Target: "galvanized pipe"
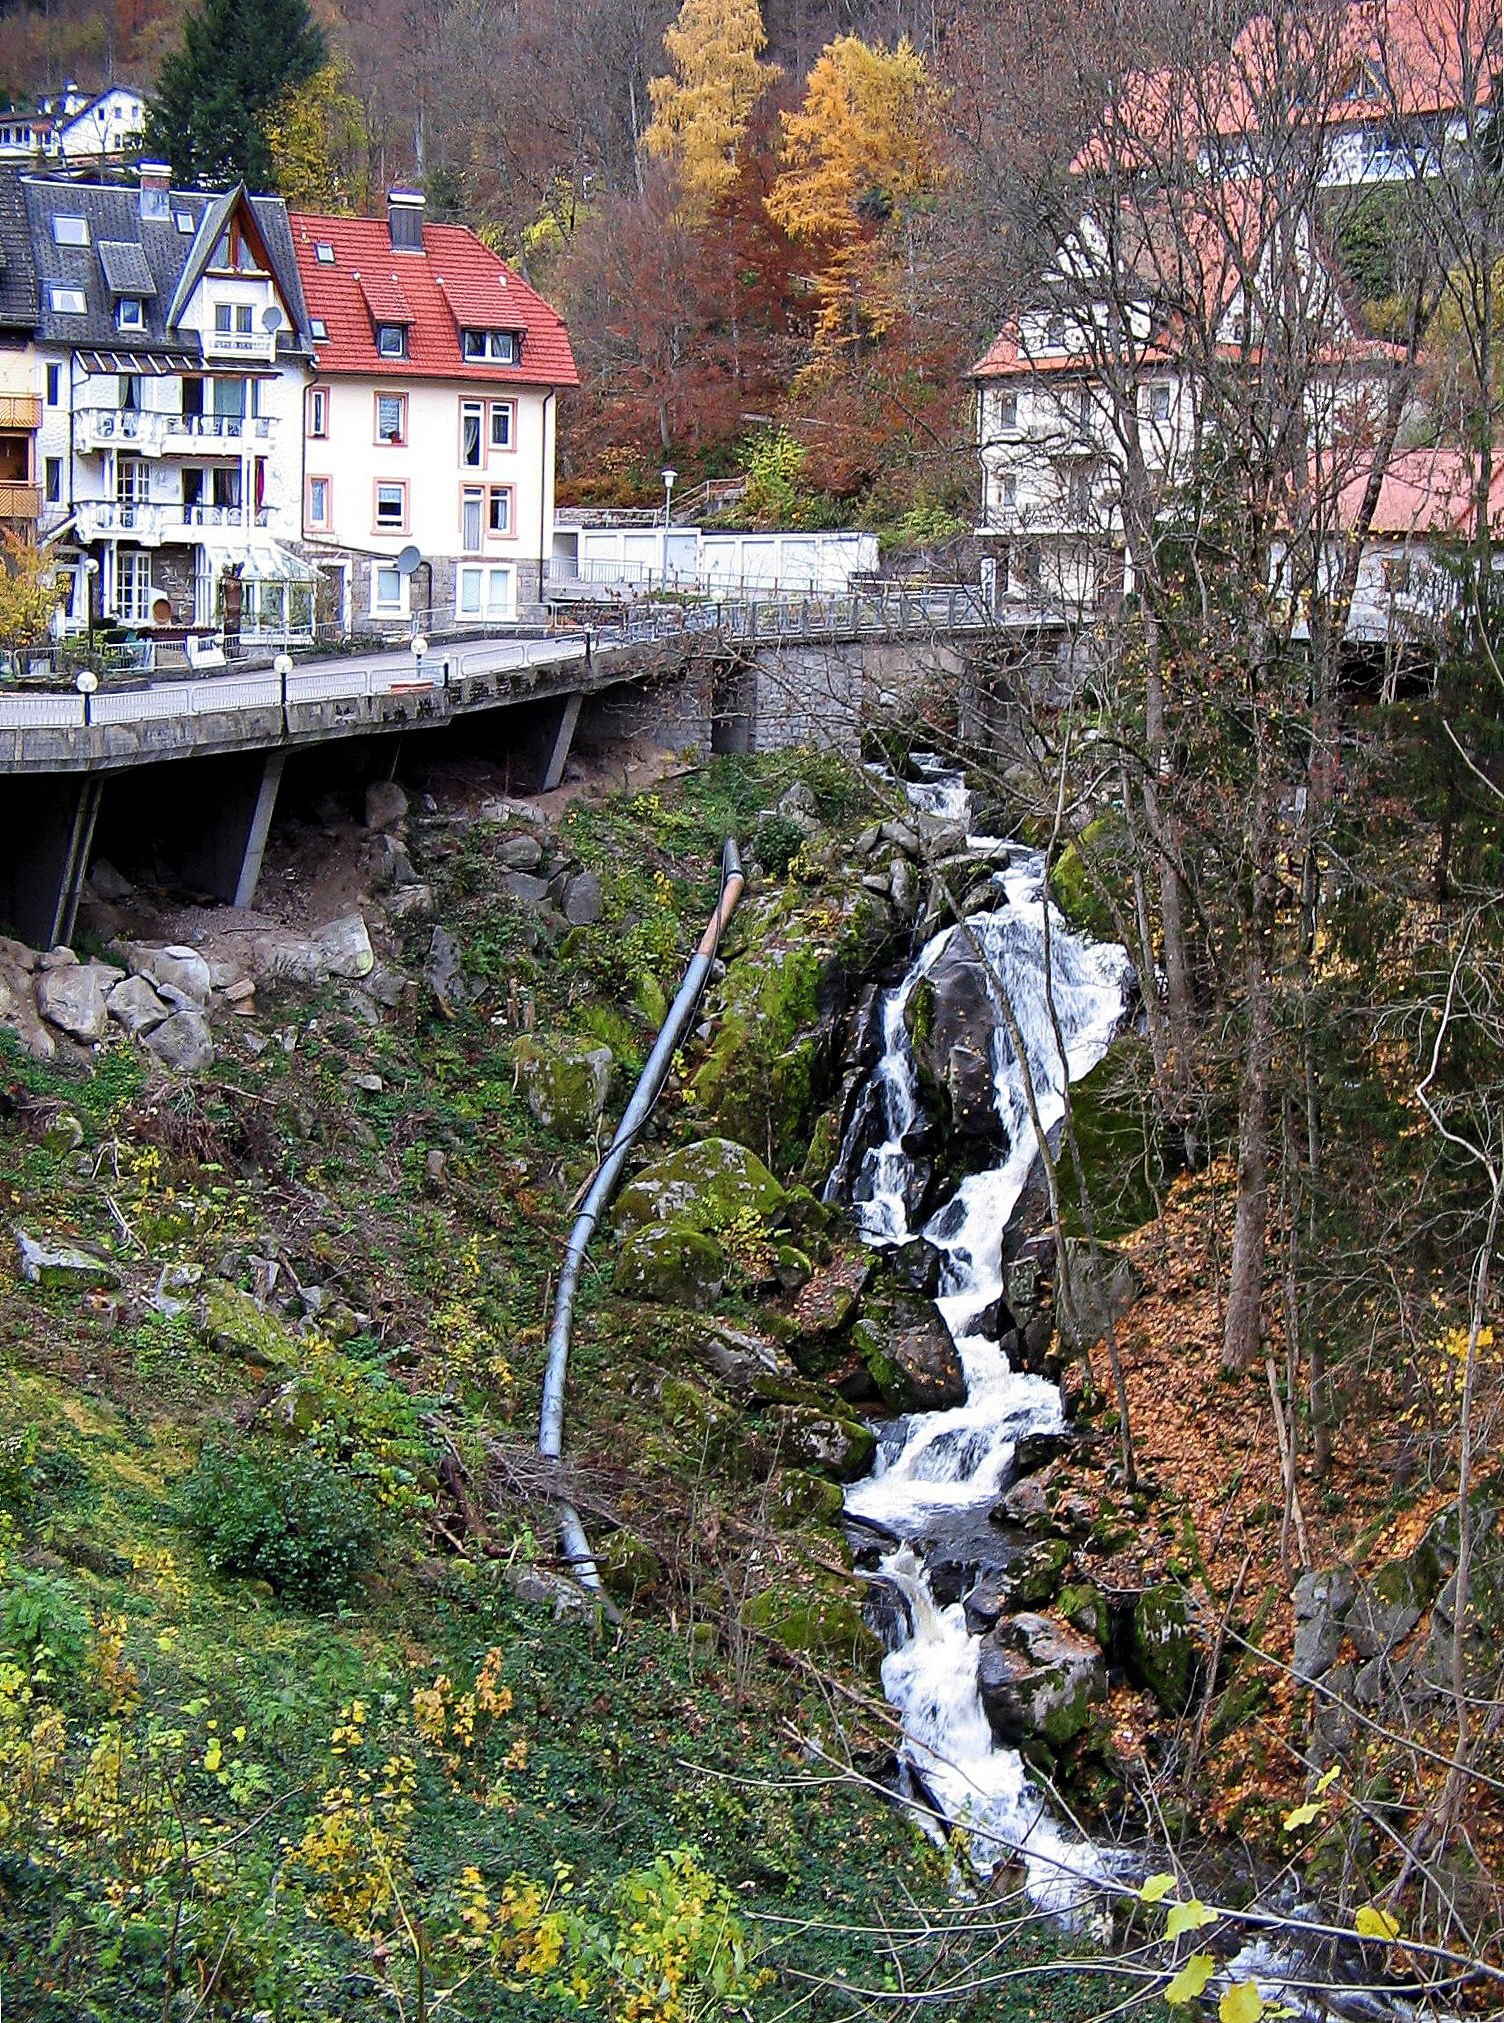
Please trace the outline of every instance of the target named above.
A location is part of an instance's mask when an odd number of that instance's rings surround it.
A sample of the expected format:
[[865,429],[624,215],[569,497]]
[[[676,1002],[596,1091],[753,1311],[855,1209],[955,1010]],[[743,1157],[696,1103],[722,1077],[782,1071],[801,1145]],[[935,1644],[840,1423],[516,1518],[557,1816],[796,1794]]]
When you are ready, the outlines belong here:
[[[736,841],[727,837],[723,850],[721,895],[672,1004],[606,1156],[598,1168],[571,1233],[559,1281],[548,1339],[538,1445],[542,1458],[557,1463],[561,1457],[565,1385],[574,1303],[585,1255],[598,1222],[615,1191],[628,1155],[657,1099],[710,972],[722,933],[740,898],[744,883]],[[602,1586],[578,1512],[567,1502],[559,1503],[558,1523],[564,1556],[581,1584],[598,1592]]]

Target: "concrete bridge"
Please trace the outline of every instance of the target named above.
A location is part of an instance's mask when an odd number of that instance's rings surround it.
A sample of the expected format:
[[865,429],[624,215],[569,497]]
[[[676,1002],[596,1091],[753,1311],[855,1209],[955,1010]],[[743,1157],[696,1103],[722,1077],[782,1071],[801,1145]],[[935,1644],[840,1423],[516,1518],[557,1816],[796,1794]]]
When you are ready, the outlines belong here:
[[[42,946],[70,937],[106,799],[172,815],[175,858],[187,882],[231,904],[251,904],[285,765],[298,751],[339,742],[485,726],[533,791],[559,785],[583,707],[598,698],[620,729],[672,726],[666,741],[745,751],[812,735],[843,743],[844,717],[859,710],[873,655],[912,655],[920,642],[943,653],[991,631],[994,622],[976,591],[960,588],[653,608],[602,627],[545,639],[467,635],[430,642],[420,662],[409,647],[103,690],[87,696],[72,689],[0,694],[0,920]],[[764,689],[775,668],[778,708],[765,708]]]

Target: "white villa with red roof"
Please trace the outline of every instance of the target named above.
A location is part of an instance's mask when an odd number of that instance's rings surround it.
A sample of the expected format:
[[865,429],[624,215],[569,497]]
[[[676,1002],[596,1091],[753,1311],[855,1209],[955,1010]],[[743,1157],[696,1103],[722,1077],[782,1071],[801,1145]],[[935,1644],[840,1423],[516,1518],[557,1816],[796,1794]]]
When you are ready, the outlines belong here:
[[558,315],[467,228],[426,222],[420,194],[392,191],[385,220],[292,214],[293,243],[308,308],[313,357],[304,403],[301,546],[325,579],[328,621],[348,631],[440,628],[512,620],[541,602],[553,531],[557,394],[579,382],[565,327]]

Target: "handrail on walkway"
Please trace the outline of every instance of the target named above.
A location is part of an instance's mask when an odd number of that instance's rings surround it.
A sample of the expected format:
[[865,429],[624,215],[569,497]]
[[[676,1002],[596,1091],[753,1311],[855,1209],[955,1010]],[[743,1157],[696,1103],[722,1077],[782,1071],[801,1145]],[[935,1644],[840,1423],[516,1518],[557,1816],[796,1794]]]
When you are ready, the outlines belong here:
[[713,637],[732,644],[807,643],[923,633],[955,634],[987,630],[995,622],[980,591],[966,585],[908,591],[865,591],[832,596],[656,606],[580,634],[545,639],[433,642],[421,663],[392,648],[373,661],[334,661],[281,674],[268,668],[82,694],[73,689],[0,694],[0,730],[58,730],[145,723],[238,711],[295,708],[300,705],[358,700],[423,688],[423,677],[440,694],[453,684],[588,658],[594,649]]

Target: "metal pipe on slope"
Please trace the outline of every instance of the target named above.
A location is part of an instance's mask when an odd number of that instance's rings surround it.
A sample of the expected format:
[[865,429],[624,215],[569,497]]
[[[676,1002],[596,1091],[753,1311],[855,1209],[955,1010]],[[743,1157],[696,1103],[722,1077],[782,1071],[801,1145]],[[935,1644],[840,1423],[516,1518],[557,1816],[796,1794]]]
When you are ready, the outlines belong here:
[[[657,1099],[704,986],[722,934],[740,898],[744,883],[736,841],[728,836],[723,848],[721,896],[683,979],[609,1149],[594,1178],[571,1233],[560,1277],[548,1340],[538,1445],[541,1457],[556,1462],[561,1457],[565,1382],[575,1296],[586,1251],[599,1219],[615,1191],[627,1157]],[[559,1504],[559,1529],[565,1557],[581,1584],[598,1592],[602,1586],[578,1513],[568,1502]]]

